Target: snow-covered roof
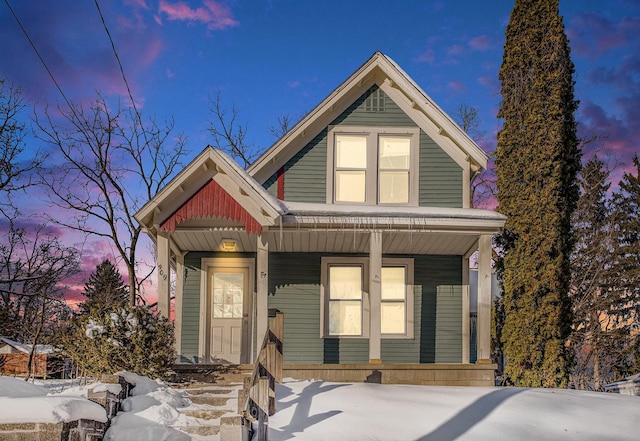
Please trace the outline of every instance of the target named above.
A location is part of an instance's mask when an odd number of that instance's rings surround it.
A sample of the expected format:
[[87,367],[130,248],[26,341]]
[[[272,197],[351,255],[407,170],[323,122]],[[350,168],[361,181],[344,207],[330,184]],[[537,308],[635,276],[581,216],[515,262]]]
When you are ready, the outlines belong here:
[[364,225],[392,225],[446,227],[460,227],[477,226],[499,228],[503,228],[506,217],[498,212],[480,209],[462,208],[394,206],[326,204],[281,201],[287,212],[283,217],[284,223],[290,223],[305,224],[334,223]]
[[[0,337],[0,341],[10,346],[23,353],[28,354],[32,351],[32,345],[20,343],[5,337]],[[55,352],[55,348],[51,345],[36,345],[35,354],[49,354]]]

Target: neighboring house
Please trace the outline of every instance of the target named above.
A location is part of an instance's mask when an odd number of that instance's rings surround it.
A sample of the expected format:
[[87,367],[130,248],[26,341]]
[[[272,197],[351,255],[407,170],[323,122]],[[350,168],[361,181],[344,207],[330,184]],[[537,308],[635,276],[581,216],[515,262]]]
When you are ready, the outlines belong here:
[[[160,313],[169,315],[170,268],[175,268],[175,311],[176,345],[180,363],[252,363],[266,329],[269,309],[284,312],[284,350],[285,376],[352,381],[376,378],[380,381],[443,384],[493,384],[494,365],[490,364],[491,238],[502,230],[506,217],[495,212],[471,208],[470,181],[487,163],[487,155],[389,58],[377,52],[245,171],[218,149],[208,147],[135,215],[156,244]],[[478,329],[478,363],[469,363],[469,256],[479,250]]]
[[[32,345],[23,344],[5,337],[0,337],[0,374],[5,375],[21,376],[27,374],[28,363],[29,355],[32,350]],[[36,345],[31,375],[38,377],[56,376],[60,375],[63,362],[61,358],[56,355],[54,346],[48,345]]]
[[640,396],[640,373],[639,373],[626,378],[603,386],[604,391],[613,393],[617,393],[621,394],[630,395]]

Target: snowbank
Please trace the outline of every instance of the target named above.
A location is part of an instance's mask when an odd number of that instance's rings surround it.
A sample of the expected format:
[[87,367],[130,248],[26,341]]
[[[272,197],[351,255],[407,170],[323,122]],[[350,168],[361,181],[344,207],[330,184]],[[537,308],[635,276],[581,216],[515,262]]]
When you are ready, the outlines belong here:
[[0,424],[21,423],[54,423],[75,421],[81,419],[89,419],[102,422],[107,422],[105,410],[100,405],[78,396],[48,396],[45,388],[31,384],[21,379],[6,377],[0,377]]
[[601,440],[637,441],[640,416],[640,398],[634,397],[583,391],[551,389],[446,387],[401,385],[351,384],[288,380],[277,386],[277,413],[269,419],[269,441],[298,439],[313,440],[353,441],[364,440],[370,441],[419,440],[494,441],[531,440],[576,441]]

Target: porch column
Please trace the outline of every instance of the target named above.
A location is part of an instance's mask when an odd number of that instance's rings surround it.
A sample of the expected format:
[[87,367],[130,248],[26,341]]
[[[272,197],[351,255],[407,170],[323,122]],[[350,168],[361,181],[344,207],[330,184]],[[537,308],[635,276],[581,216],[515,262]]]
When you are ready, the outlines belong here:
[[382,259],[382,232],[378,231],[373,231],[370,235],[369,276],[369,302],[370,312],[369,335],[369,364],[382,364],[381,353],[381,281]]
[[466,364],[470,363],[470,304],[469,281],[469,256],[463,256],[462,275],[462,349],[462,363]]
[[477,326],[477,363],[490,363],[491,344],[491,309],[492,305],[491,292],[491,261],[492,239],[492,235],[482,235],[479,239],[478,268],[478,285]]
[[184,284],[184,257],[185,253],[181,252],[176,255],[176,270],[175,293],[174,327],[175,329],[175,347],[177,356],[179,362],[181,355],[181,342],[182,320],[182,307]]
[[256,326],[257,336],[257,345],[261,345],[264,336],[268,327],[268,257],[269,253],[268,248],[268,243],[266,237],[259,235],[257,237],[257,258],[256,269],[257,273],[256,292],[257,298],[256,302],[257,320]]
[[170,257],[169,238],[168,234],[163,233],[159,233],[157,237],[156,252],[156,256],[158,284],[157,292],[158,298],[158,313],[160,316],[168,318],[170,313]]

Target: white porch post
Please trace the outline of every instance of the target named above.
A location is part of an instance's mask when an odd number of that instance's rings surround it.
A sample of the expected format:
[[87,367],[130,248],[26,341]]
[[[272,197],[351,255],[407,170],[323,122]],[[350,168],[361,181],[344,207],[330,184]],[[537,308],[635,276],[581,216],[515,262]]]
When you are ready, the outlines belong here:
[[463,256],[462,275],[462,352],[462,363],[466,364],[470,363],[470,316],[469,271],[469,260],[468,256]]
[[482,235],[479,239],[478,270],[478,290],[477,321],[477,363],[490,363],[490,359],[491,347],[490,343],[491,339],[491,308],[492,304],[491,293],[491,261],[492,239],[492,235]]
[[382,232],[378,231],[373,231],[370,235],[369,277],[369,301],[370,313],[369,336],[369,364],[382,364],[381,353],[381,282],[382,258]]
[[158,286],[157,290],[158,300],[158,312],[160,316],[168,318],[170,313],[170,259],[169,236],[161,233],[157,235],[156,255]]
[[184,257],[185,253],[178,253],[176,256],[176,273],[175,296],[175,315],[174,317],[175,347],[179,363],[181,354],[181,341],[182,319],[182,306],[184,286]]
[[256,302],[257,318],[256,328],[257,334],[257,344],[260,345],[268,327],[268,258],[269,252],[267,239],[262,235],[257,235],[257,262],[256,264],[257,278],[256,294],[257,298]]

